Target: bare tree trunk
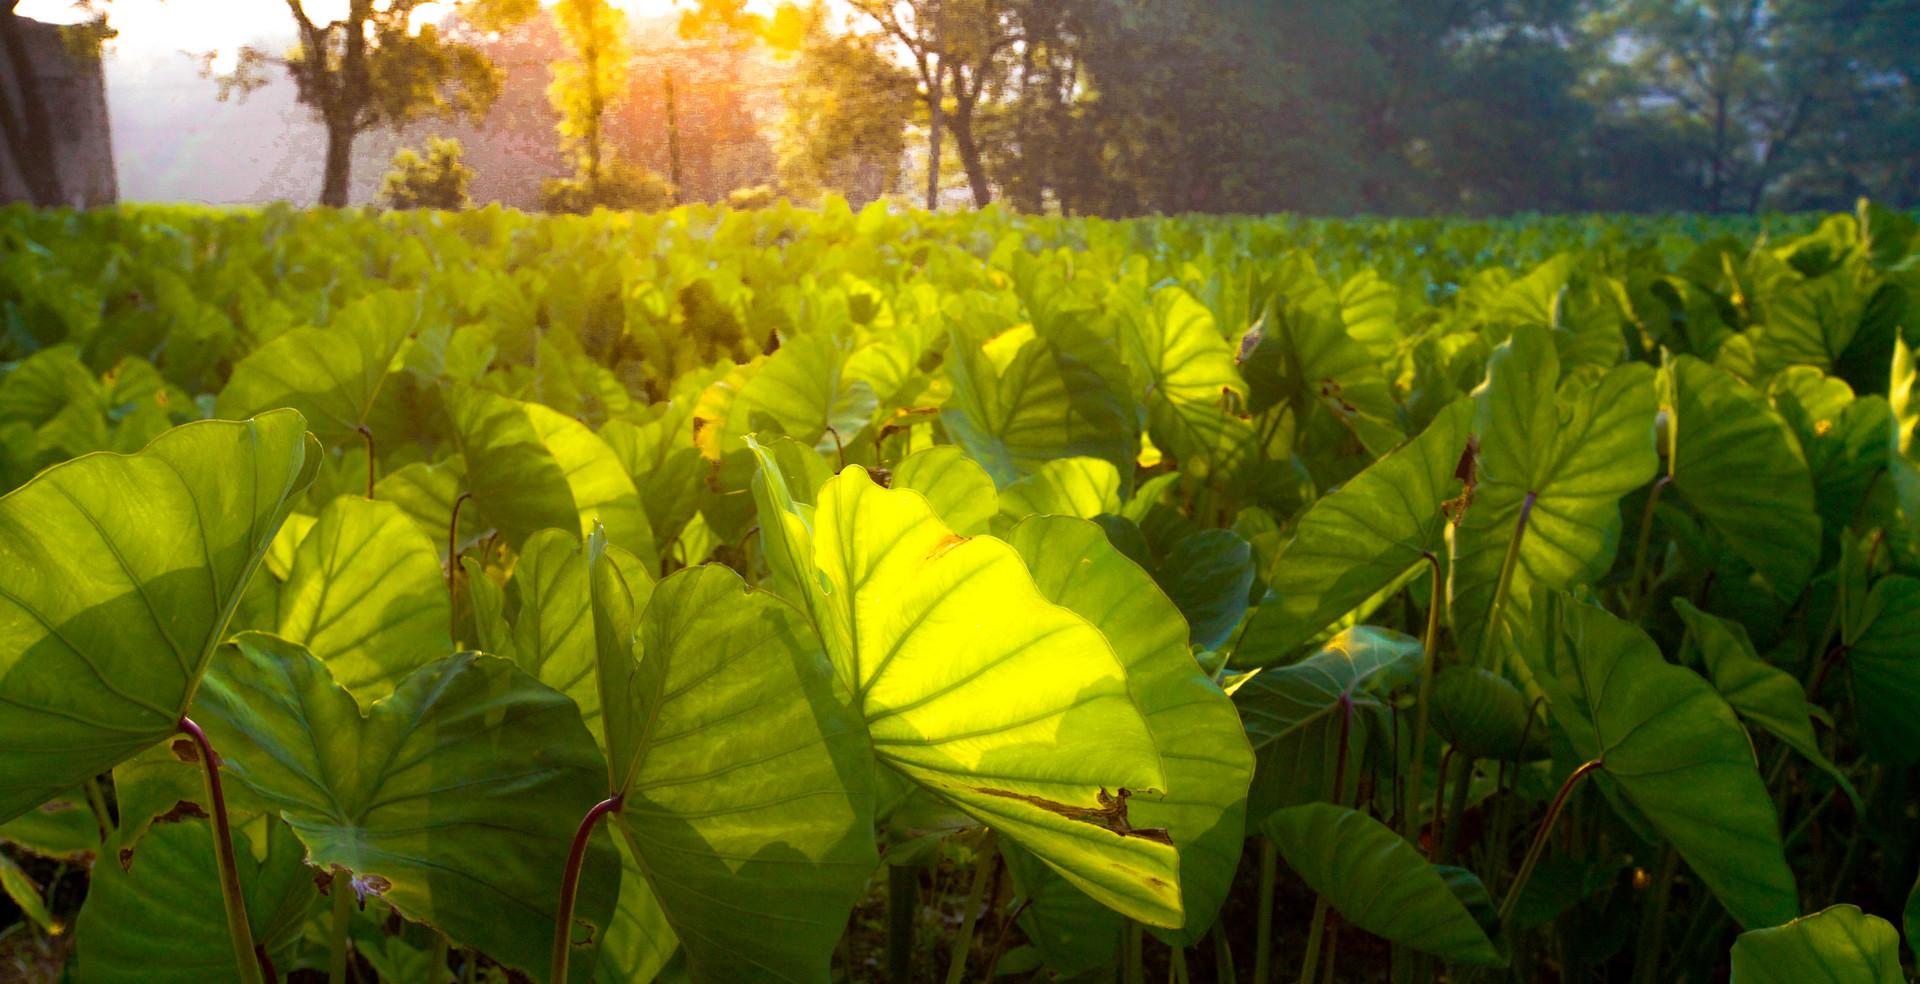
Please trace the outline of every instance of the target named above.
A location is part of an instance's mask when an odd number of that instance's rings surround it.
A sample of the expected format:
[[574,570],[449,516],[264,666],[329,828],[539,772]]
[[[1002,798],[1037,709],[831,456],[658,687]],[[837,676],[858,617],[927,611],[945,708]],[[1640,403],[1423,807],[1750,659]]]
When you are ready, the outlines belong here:
[[51,127],[41,86],[31,63],[13,6],[18,0],[9,0],[5,10],[0,12],[0,41],[21,103],[17,116],[9,95],[0,92],[0,136],[4,136],[7,150],[24,180],[33,204],[48,207],[67,205],[54,152]]
[[985,170],[979,146],[974,139],[971,127],[971,100],[963,100],[958,103],[952,126],[956,145],[977,207],[983,208],[991,202],[991,189]]
[[671,68],[663,71],[665,94],[665,111],[667,127],[670,182],[672,186],[672,202],[676,205],[682,204],[684,200],[681,166],[681,154],[673,78]]
[[939,209],[939,180],[942,131],[942,77],[944,69],[935,55],[929,59],[932,67],[929,77],[929,108],[930,114],[928,180],[926,198],[926,208],[931,211]]
[[351,127],[329,124],[327,128],[327,146],[323,174],[323,184],[320,201],[321,206],[344,207],[349,204],[349,185],[351,165],[351,147],[355,136]]

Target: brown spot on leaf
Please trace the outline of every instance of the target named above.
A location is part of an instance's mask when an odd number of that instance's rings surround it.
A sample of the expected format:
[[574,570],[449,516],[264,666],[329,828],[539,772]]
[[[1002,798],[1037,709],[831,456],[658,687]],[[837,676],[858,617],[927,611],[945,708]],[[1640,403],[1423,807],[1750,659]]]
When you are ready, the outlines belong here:
[[170,743],[170,750],[176,759],[184,763],[196,764],[200,762],[200,758],[197,746],[188,738],[177,738]]
[[182,800],[177,802],[172,808],[154,818],[154,823],[165,823],[178,822],[185,818],[206,819],[209,814],[198,804],[190,801]]
[[956,547],[967,542],[972,538],[951,533],[939,541],[927,555],[925,559],[931,561],[939,559]]
[[131,848],[123,848],[118,851],[118,860],[123,871],[130,871],[135,851]]
[[1103,786],[1097,794],[1098,807],[1092,808],[1076,806],[1034,795],[987,787],[977,786],[972,789],[978,793],[1021,801],[1067,818],[1096,826],[1122,837],[1136,837],[1171,846],[1173,842],[1165,828],[1138,828],[1131,825],[1128,818],[1127,801],[1133,793],[1124,787],[1118,789],[1117,794],[1109,794]]

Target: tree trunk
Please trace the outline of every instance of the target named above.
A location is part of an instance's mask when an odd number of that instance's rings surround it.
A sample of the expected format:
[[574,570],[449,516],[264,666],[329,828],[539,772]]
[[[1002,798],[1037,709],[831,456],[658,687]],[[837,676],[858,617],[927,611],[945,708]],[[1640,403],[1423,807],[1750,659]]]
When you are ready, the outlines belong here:
[[991,190],[985,170],[980,150],[971,130],[971,102],[964,100],[957,104],[957,109],[952,125],[955,141],[977,208],[983,208],[991,202]]
[[669,178],[672,188],[672,202],[676,205],[682,204],[684,200],[682,189],[681,154],[675,99],[675,91],[671,69],[663,71],[669,159]]
[[346,207],[349,203],[349,184],[351,165],[351,147],[355,135],[350,127],[331,125],[327,129],[327,142],[320,205],[331,207]]
[[932,68],[929,77],[929,109],[930,115],[928,177],[926,197],[926,208],[931,212],[939,209],[939,180],[942,131],[942,75],[944,68],[936,58],[931,60]]
[[44,207],[68,206],[61,183],[52,140],[52,131],[42,90],[26,49],[18,18],[11,3],[0,14],[0,41],[20,102],[18,115],[8,94],[0,93],[0,136],[4,136],[7,152],[22,176],[33,204]]

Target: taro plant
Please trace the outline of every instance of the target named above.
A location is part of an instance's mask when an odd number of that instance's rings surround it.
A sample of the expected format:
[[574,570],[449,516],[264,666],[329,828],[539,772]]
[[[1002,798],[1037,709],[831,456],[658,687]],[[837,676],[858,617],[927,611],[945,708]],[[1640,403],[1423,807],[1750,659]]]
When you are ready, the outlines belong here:
[[1920,921],[1910,816],[1920,675],[1920,400],[1912,361],[1915,225],[1872,205],[1745,246],[1753,227],[1705,220],[1542,220],[1505,224],[1180,218],[1114,223],[1024,216],[713,210],[579,218],[121,211],[0,216],[38,265],[1,260],[0,480],[0,654],[0,921],[0,958],[69,966],[84,980],[872,980],[1861,980],[1899,980]]

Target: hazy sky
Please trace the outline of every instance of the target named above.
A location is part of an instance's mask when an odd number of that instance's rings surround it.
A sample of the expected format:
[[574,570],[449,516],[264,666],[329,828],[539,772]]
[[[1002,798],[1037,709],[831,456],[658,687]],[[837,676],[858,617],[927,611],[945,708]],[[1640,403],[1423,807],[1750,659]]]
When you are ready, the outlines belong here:
[[[109,57],[141,62],[186,51],[218,50],[227,55],[236,47],[266,38],[286,37],[292,35],[292,18],[283,0],[113,0],[108,7],[111,23],[119,32]],[[20,15],[47,22],[70,22],[77,19],[72,0],[22,0],[17,10]],[[611,0],[637,18],[656,16],[674,10],[674,0]],[[343,16],[349,0],[305,0],[305,9],[316,22]],[[417,20],[436,20],[445,9],[438,4],[426,3],[415,16]]]

